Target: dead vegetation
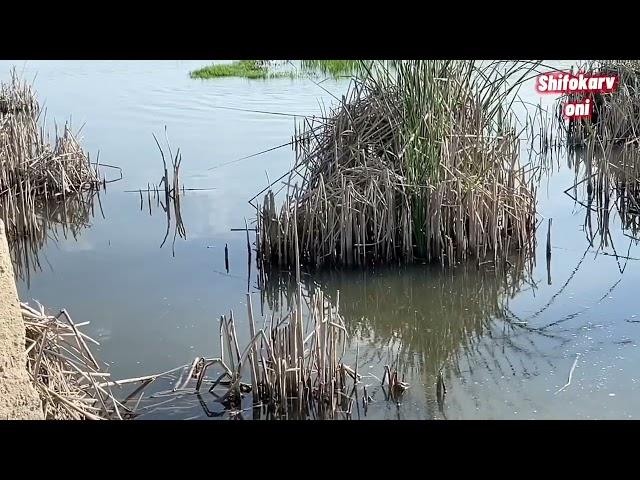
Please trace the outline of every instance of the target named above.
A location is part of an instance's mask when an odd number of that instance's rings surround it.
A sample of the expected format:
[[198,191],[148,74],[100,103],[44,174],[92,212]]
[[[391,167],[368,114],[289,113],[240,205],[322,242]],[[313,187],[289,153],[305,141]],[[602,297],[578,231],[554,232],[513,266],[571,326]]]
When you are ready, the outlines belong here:
[[113,396],[109,386],[100,385],[110,375],[96,359],[89,348],[90,343],[100,345],[79,329],[90,322],[74,323],[67,310],[63,310],[56,316],[48,315],[40,304],[37,310],[22,302],[21,308],[26,330],[26,338],[27,368],[29,375],[41,398],[45,419],[68,420],[74,419],[79,420],[123,419],[130,417],[132,410],[121,403]]
[[503,259],[510,252],[530,249],[535,225],[535,189],[519,164],[519,139],[512,122],[508,101],[510,94],[533,69],[530,65],[505,66],[497,62],[481,67],[472,62],[456,61],[413,61],[397,63],[393,68],[376,63],[362,79],[354,79],[349,92],[331,113],[313,121],[308,119],[294,138],[296,162],[285,185],[286,193],[279,207],[276,203],[276,192],[269,190],[258,210],[259,253],[265,265],[291,266],[294,262],[293,247],[295,235],[300,236],[301,262],[315,267],[330,265],[358,266],[373,263],[409,262],[419,259],[450,264],[469,258]]
[[94,193],[106,187],[106,181],[100,177],[97,163],[92,163],[68,125],[59,133],[56,127],[52,142],[45,129],[42,112],[32,87],[20,79],[14,69],[10,82],[0,84],[0,217],[4,222],[16,270],[20,274],[31,264],[38,263],[37,250],[46,240],[49,226],[53,223],[59,223],[64,228],[68,225],[83,225],[87,223],[89,210],[93,208]]
[[[562,120],[558,122],[565,127],[567,145],[571,147],[576,146],[585,146],[591,143],[598,144],[605,148],[612,143],[619,147],[627,145],[639,146],[640,128],[640,60],[599,60],[584,63],[578,66],[578,70],[593,75],[613,75],[618,78],[617,89],[612,93],[597,93],[591,94],[593,105],[593,115],[588,119],[566,121]],[[562,118],[562,105],[567,101],[573,101],[580,100],[584,95],[574,95],[562,96],[558,102],[557,117]]]

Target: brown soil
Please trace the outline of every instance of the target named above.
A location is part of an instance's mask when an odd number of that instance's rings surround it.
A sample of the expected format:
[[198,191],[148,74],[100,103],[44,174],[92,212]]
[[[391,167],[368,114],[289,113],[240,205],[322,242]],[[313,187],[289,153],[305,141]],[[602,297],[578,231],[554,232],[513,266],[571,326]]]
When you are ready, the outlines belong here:
[[43,419],[43,415],[41,403],[39,396],[32,384],[26,369],[25,340],[25,328],[20,311],[19,301],[3,223],[0,219],[0,419]]

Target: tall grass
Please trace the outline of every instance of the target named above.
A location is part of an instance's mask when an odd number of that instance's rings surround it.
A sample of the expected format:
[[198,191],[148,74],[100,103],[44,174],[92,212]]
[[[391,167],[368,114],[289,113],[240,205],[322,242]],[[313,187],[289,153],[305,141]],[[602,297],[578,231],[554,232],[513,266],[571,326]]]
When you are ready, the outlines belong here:
[[261,253],[269,264],[290,265],[292,259],[291,246],[295,231],[301,237],[302,261],[315,266],[330,264],[361,265],[370,262],[411,261],[417,258],[451,264],[469,257],[481,258],[490,255],[495,262],[511,249],[530,249],[534,229],[535,191],[519,164],[519,141],[510,112],[514,91],[533,71],[535,64],[492,62],[485,66],[468,61],[411,61],[407,62],[375,62],[362,77],[354,79],[348,93],[331,113],[315,121],[306,120],[294,137],[297,160],[291,172],[283,205],[277,212],[274,191],[268,191],[258,212]]
[[367,65],[371,65],[372,61],[360,60],[302,60],[301,63],[302,70],[306,72],[319,72],[336,78],[343,77],[350,77],[361,72],[366,69]]

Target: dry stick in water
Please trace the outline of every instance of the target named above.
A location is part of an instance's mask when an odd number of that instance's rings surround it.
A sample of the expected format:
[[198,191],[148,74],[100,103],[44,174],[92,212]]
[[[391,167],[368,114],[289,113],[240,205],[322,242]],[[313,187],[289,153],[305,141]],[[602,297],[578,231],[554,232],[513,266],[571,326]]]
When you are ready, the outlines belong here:
[[578,359],[580,355],[579,353],[576,353],[576,357],[573,364],[568,377],[568,382],[562,387],[557,391],[556,390],[555,394],[561,393],[560,392],[567,388],[571,384],[573,372],[576,367]]
[[252,258],[250,240],[249,235],[249,231],[246,218],[244,218],[246,234],[247,251],[248,259],[248,263],[247,286],[247,292],[249,292],[250,288],[251,268],[251,264]]
[[549,218],[548,225],[547,243],[546,250],[547,271],[548,275],[548,284],[550,285],[552,284],[551,273],[551,236],[552,218]]
[[[258,377],[257,373],[258,369],[257,354],[255,343],[252,342],[250,358],[251,367],[253,399],[255,403],[259,400],[258,395]],[[250,333],[252,338],[256,338],[255,324],[254,320],[251,296],[248,291],[246,295],[247,301]]]

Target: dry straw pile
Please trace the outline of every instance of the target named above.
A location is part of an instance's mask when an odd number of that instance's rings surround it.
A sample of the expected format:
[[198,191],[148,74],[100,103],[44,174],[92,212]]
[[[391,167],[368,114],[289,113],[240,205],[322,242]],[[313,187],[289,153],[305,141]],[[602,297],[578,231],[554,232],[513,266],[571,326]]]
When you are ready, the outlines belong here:
[[40,304],[37,310],[22,302],[21,307],[26,330],[27,370],[42,400],[45,418],[62,420],[81,419],[97,420],[115,418],[125,419],[133,411],[114,397],[108,384],[100,384],[110,375],[96,359],[89,348],[90,343],[100,345],[96,341],[81,331],[80,327],[90,322],[74,323],[67,311],[63,310],[56,316],[48,315]]
[[294,237],[299,235],[302,263],[316,267],[330,264],[352,265],[421,259],[451,264],[470,257],[501,260],[514,250],[530,249],[535,225],[535,189],[519,163],[520,146],[509,103],[519,85],[531,76],[536,64],[493,62],[482,65],[469,61],[410,61],[373,64],[361,78],[354,79],[348,94],[331,113],[319,119],[307,120],[293,141],[297,158],[286,185],[286,195],[280,207],[276,206],[276,192],[269,190],[258,210],[258,246],[263,263],[290,267],[294,262]]
[[38,220],[39,203],[65,200],[68,196],[81,192],[95,189],[101,183],[96,166],[92,164],[66,124],[61,135],[56,131],[52,144],[39,123],[42,113],[34,92],[30,85],[20,80],[13,70],[11,82],[0,84],[0,214],[4,220],[10,240],[23,236],[36,236],[40,228]]

